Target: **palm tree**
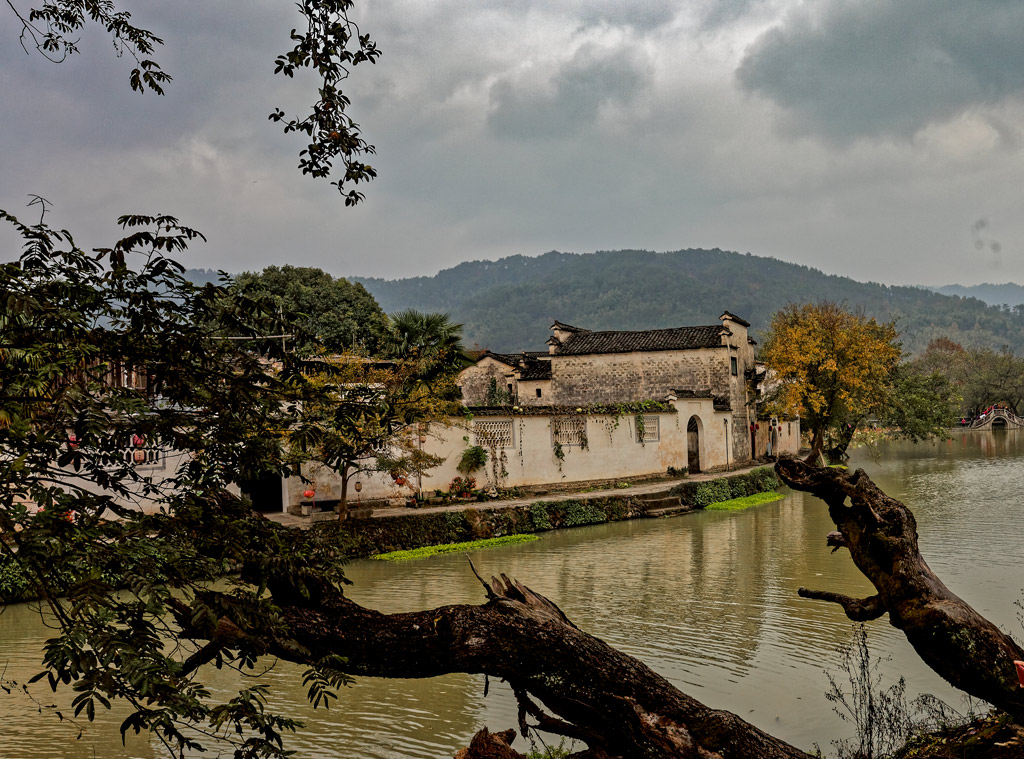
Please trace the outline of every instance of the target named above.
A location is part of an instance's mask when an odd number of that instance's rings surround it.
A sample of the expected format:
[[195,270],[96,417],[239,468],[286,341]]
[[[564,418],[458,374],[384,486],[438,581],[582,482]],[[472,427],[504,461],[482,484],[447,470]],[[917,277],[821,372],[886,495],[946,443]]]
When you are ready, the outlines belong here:
[[461,342],[462,325],[451,321],[449,313],[423,313],[410,308],[390,315],[393,346],[392,350],[395,358],[424,360],[429,364],[439,364],[449,367],[463,368],[472,362]]

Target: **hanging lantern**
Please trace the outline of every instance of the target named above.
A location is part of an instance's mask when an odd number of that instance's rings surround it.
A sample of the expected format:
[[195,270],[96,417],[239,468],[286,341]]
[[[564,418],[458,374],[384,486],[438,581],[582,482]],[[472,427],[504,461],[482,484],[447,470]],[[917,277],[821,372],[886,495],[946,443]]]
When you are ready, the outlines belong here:
[[1024,661],[1015,661],[1014,663],[1016,667],[1018,677],[1021,687],[1024,688]]
[[759,424],[754,424],[755,430],[759,430]]
[[135,450],[133,453],[133,459],[135,463],[144,463],[146,458],[146,453],[142,450]]
[[315,495],[315,490],[311,488],[307,488],[307,489],[303,491],[303,496],[311,500]]
[[68,448],[77,448],[78,444],[76,435],[73,433],[68,434]]
[[357,493],[361,491],[363,486],[361,481],[356,481],[354,484],[354,488]]
[[406,482],[406,478],[400,476],[395,478],[395,481],[398,486],[404,486]]
[[145,444],[145,438],[137,434],[133,434],[132,438],[132,442],[135,447],[143,447]]

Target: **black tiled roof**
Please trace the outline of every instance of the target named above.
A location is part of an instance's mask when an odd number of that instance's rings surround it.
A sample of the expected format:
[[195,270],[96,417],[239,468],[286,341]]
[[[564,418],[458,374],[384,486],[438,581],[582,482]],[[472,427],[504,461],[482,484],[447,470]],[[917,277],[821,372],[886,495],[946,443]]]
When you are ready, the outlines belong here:
[[561,343],[556,355],[572,355],[595,354],[709,348],[722,347],[721,336],[729,332],[721,324],[712,326],[697,326],[663,329],[632,331],[581,331],[574,334]]
[[551,365],[550,361],[536,360],[529,360],[524,362],[520,369],[520,380],[551,380]]
[[519,356],[515,354],[507,354],[497,353],[487,350],[478,360],[488,357],[494,358],[496,360],[509,366],[516,366],[519,360]]
[[732,313],[728,311],[724,311],[721,317],[723,319],[727,317],[734,322],[739,324],[745,327],[750,327],[750,323]]

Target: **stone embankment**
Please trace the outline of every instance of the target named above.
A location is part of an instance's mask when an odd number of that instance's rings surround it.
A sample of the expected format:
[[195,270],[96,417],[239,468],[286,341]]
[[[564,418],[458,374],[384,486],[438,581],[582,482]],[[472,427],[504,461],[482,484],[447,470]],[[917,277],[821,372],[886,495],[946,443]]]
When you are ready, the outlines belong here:
[[[358,557],[435,545],[633,519],[668,516],[705,508],[709,504],[775,489],[780,484],[771,467],[760,466],[730,473],[706,474],[680,480],[646,484],[640,486],[519,499],[412,509],[404,508],[386,509],[368,516],[325,525],[327,529],[337,530],[350,556]],[[303,527],[309,522],[285,515],[273,515],[274,520]]]

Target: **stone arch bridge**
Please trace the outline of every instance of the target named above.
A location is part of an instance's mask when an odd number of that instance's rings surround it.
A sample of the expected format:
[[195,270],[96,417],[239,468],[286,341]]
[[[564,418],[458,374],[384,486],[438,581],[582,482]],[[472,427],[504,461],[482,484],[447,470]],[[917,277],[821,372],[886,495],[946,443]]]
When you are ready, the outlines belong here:
[[985,430],[996,429],[1020,429],[1024,428],[1024,418],[1013,413],[1011,410],[1003,408],[994,408],[985,415],[984,418],[974,420],[969,427],[971,429],[981,429]]

